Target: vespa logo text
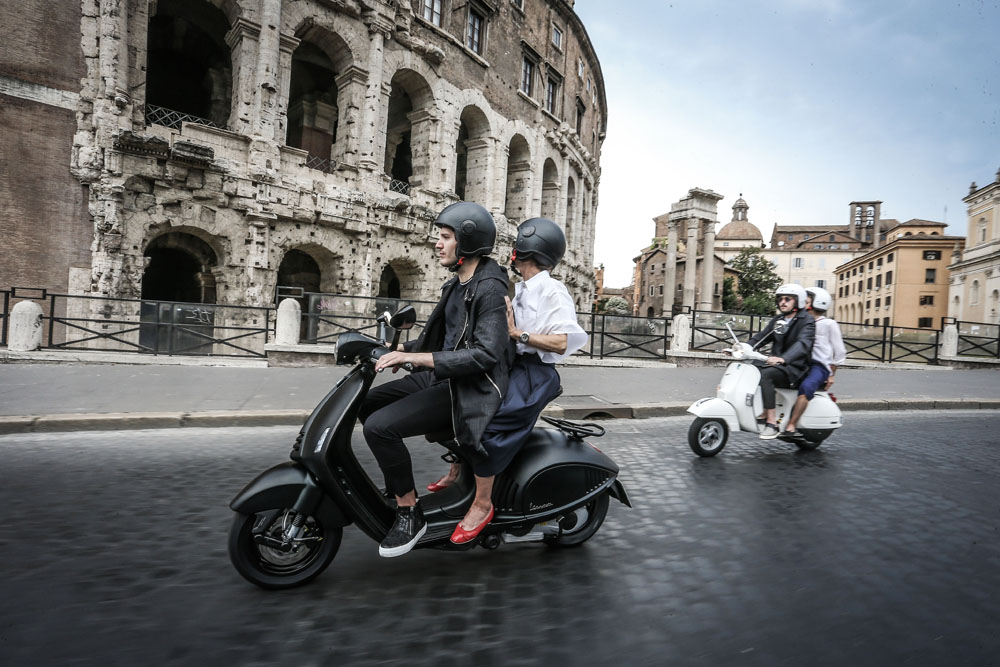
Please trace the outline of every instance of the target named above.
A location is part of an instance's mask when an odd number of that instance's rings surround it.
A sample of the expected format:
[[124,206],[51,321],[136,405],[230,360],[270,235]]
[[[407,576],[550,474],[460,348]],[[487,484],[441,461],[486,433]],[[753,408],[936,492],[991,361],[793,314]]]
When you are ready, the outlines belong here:
[[538,504],[538,505],[531,503],[529,506],[529,511],[532,511],[544,509],[553,506],[553,503],[549,502],[550,503]]

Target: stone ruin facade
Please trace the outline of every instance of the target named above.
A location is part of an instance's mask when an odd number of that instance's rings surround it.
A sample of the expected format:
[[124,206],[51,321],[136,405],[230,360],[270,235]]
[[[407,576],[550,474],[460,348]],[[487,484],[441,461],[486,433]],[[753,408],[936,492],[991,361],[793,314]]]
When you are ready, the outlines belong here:
[[[570,247],[557,273],[567,284],[579,309],[589,310],[594,289],[593,252],[601,151],[608,117],[600,64],[571,1],[559,0],[81,0],[78,35],[61,35],[82,54],[80,90],[55,90],[65,105],[76,104],[69,169],[82,188],[93,229],[88,265],[65,253],[49,259],[70,291],[105,296],[256,306],[273,304],[278,286],[318,292],[433,300],[448,275],[434,260],[435,213],[460,198],[481,203],[496,216],[500,236],[493,256],[505,263],[519,221],[538,215],[552,218],[565,229]],[[46,82],[19,80],[9,67],[0,72],[4,95],[24,84],[44,103]]]

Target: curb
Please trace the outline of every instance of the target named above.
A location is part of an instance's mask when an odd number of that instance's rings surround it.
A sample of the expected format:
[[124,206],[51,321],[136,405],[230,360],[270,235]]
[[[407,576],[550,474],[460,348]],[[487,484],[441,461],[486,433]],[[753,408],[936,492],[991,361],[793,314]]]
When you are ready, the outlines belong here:
[[[301,425],[312,411],[308,410],[285,410],[177,412],[173,413],[119,413],[0,416],[0,434],[37,433],[201,427],[235,427]],[[543,411],[542,415],[576,420],[623,419],[643,419],[686,415],[691,402],[677,402],[618,404],[598,404],[568,407],[552,404]],[[1000,409],[1000,399],[919,399],[856,400],[839,400],[838,405],[843,412],[897,410],[955,410]]]

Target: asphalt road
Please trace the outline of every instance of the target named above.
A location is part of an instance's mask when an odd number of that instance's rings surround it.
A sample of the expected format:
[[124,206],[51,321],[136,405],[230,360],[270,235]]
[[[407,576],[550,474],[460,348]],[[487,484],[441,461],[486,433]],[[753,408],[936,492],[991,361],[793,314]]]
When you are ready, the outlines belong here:
[[[287,427],[0,435],[0,501],[7,517],[0,525],[0,665],[100,664],[351,665],[391,664],[623,665],[989,665],[1000,655],[1000,539],[999,530],[1000,412],[850,413],[845,427],[813,453],[739,434],[717,458],[699,460],[685,445],[689,417],[608,422],[609,433],[597,444],[619,462],[634,509],[613,502],[604,528],[580,549],[554,550],[533,543],[459,553],[420,550],[397,560],[378,559],[374,543],[351,526],[331,568],[307,587],[280,593],[260,591],[236,575],[227,558],[228,499],[260,470],[284,459],[296,429]],[[431,481],[444,466],[430,446],[420,443],[415,459],[418,482]]]

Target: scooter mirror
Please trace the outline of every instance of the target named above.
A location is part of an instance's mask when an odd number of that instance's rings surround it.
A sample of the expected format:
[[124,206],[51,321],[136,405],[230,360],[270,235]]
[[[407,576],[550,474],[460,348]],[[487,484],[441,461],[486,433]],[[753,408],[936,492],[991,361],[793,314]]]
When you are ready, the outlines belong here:
[[398,311],[388,320],[389,326],[395,329],[409,329],[413,327],[416,321],[416,314],[415,309],[411,306],[405,306]]

